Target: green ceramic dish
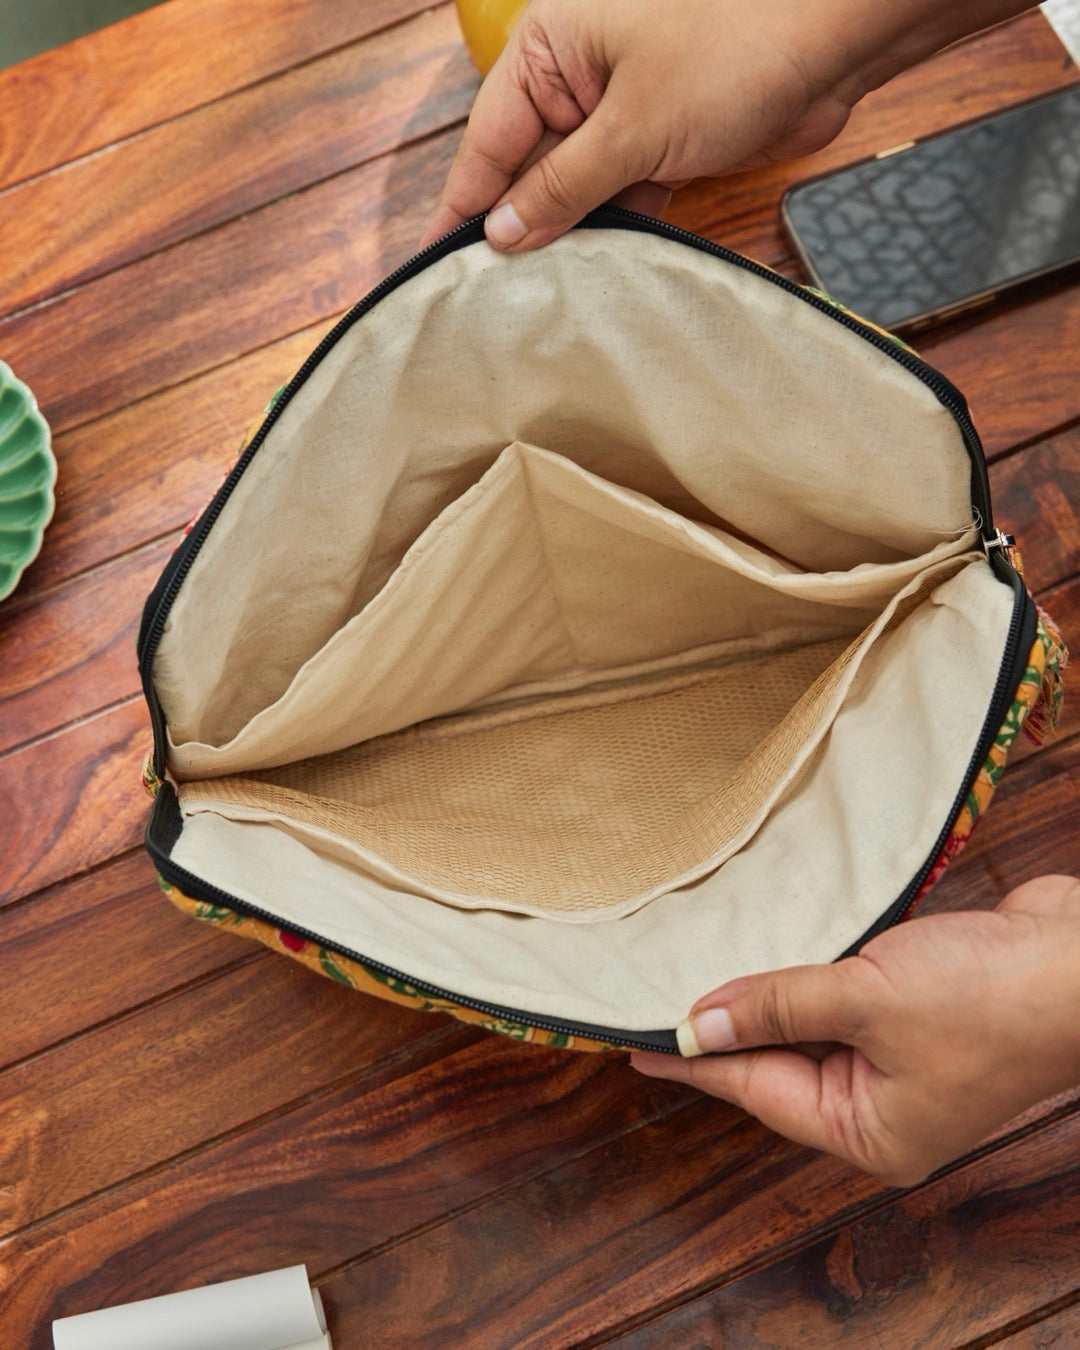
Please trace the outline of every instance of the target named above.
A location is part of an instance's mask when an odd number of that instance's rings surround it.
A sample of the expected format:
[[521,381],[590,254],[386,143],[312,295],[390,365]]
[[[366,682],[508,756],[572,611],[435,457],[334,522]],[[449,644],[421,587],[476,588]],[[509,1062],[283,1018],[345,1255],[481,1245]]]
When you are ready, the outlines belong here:
[[4,362],[0,360],[0,601],[15,589],[25,569],[39,553],[45,528],[52,517],[55,504],[54,491],[57,467],[51,448],[50,430],[29,388],[17,378]]

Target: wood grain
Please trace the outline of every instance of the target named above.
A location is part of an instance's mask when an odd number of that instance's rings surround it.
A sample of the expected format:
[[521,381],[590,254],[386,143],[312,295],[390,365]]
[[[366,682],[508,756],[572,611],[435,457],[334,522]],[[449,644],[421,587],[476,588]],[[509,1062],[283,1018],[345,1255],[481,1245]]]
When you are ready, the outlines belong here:
[[978,1350],[992,1345],[1003,1350],[1066,1350],[1080,1343],[1080,1287],[1074,1299],[1066,1306],[1044,1318],[1039,1316],[1045,1309],[1038,1310],[1033,1316],[1039,1319],[1020,1330],[1004,1336],[978,1342]]
[[0,274],[0,313],[10,312],[106,272],[458,121],[466,115],[479,80],[462,43],[452,4],[443,7],[155,128],[103,155],[87,157],[0,195],[0,233],[15,265]]
[[151,746],[149,720],[142,700],[133,700],[0,758],[0,906],[133,849],[141,841],[148,803],[140,784],[141,767]]
[[347,1077],[352,1078],[436,1029],[433,1019],[423,1019],[395,1005],[363,996],[284,959],[245,963],[68,1042],[0,1075],[0,1118],[7,1156],[4,1193],[0,1199],[0,1231],[8,1233],[60,1208]]
[[[606,1344],[626,1350],[679,1346],[782,1348],[831,1345],[901,1345],[917,1350],[966,1344],[1053,1296],[1074,1292],[1078,1273],[1077,1214],[1080,1204],[1080,1115],[1074,1114],[1055,1125],[977,1161],[901,1199],[840,1232]],[[1037,1280],[1028,1261],[1017,1259],[1017,1251],[1038,1253]]]
[[965,392],[988,456],[992,456],[1080,420],[1080,389],[1072,354],[1080,345],[1080,288],[1074,286],[1035,293],[1032,298],[997,304],[977,322],[970,317],[962,327],[919,336],[920,353]]
[[[28,313],[0,323],[0,340],[9,362],[34,390],[57,430],[97,416],[328,316],[358,297],[412,251],[424,228],[459,136],[453,130],[377,163],[363,166],[111,274]],[[1080,305],[1051,295],[1020,314],[1019,328],[996,332],[997,354],[979,337],[994,382],[995,410],[1012,425],[1023,414],[1028,435],[1056,428],[1075,415],[1076,396],[1060,338],[1072,335]],[[938,344],[934,358],[962,366],[972,343],[960,333],[958,358]],[[1020,341],[1032,366],[1021,368],[1014,356]],[[1002,438],[996,427],[983,428],[993,446]],[[1047,340],[1032,347],[1033,322]],[[1034,406],[1041,421],[1033,428],[1029,419]]]
[[142,604],[180,538],[177,534],[167,541],[123,556],[114,564],[88,573],[62,589],[0,616],[0,635],[5,657],[0,669],[0,752],[50,732],[65,721],[74,721],[131,696],[139,690],[135,643]]
[[288,380],[331,325],[326,321],[132,405],[58,436],[53,443],[58,463],[57,509],[38,559],[28,569],[15,596],[5,604],[3,614],[40,591],[138,545],[184,527],[201,511],[237,458],[243,436],[276,389]]
[[191,920],[164,899],[148,856],[140,848],[83,876],[57,883],[28,902],[0,910],[0,1067],[33,1054],[217,970],[247,961],[272,959],[271,952],[217,928]]
[[0,133],[0,189],[111,144],[401,20],[425,8],[423,0],[367,0],[355,5],[331,0],[173,0],[0,72],[0,105],[6,110]]
[[[1038,597],[1040,603],[1058,626],[1070,650],[1071,660],[1065,672],[1065,696],[1061,719],[1056,734],[1056,740],[1063,740],[1080,732],[1080,699],[1077,688],[1074,663],[1080,648],[1080,578],[1074,577],[1071,581],[1041,593]],[[1016,764],[1040,751],[1026,736],[1020,736],[1010,754],[1010,762]]]
[[[1076,427],[1000,459],[990,465],[990,482],[995,521],[1004,531],[1014,534],[1023,557],[1027,584],[1037,594],[1080,571],[1080,427]],[[1080,629],[1074,635],[1080,640]]]
[[415,250],[450,162],[457,132],[444,134],[342,174],[91,282],[85,286],[0,323],[0,348],[16,374],[30,385],[53,428],[59,430],[113,410],[341,311],[359,298]]
[[[536,1347],[594,1345],[651,1310],[780,1259],[788,1249],[808,1243],[881,1206],[891,1192],[868,1177],[831,1158],[784,1142],[735,1109],[699,1096],[663,1119],[645,1124],[621,1140],[618,1149],[594,1150],[348,1267],[320,1285],[333,1324],[346,1343],[390,1347]],[[997,1135],[997,1149],[1017,1131],[1028,1136],[1046,1114],[1072,1113],[1074,1130],[1079,1119],[1075,1093]],[[674,1336],[665,1343],[677,1347],[720,1344]],[[1076,1164],[1057,1152],[1063,1169]],[[731,1345],[757,1347],[750,1338]]]
[[[0,1285],[7,1285],[6,1309],[0,1316],[12,1350],[49,1345],[40,1320],[305,1260],[313,1276],[557,1163],[591,1148],[616,1154],[613,1144],[637,1126],[670,1111],[686,1091],[667,1084],[641,1090],[640,1082],[619,1056],[577,1056],[520,1045],[461,1028],[321,1097],[267,1121],[41,1224],[0,1246]],[[345,1001],[383,1016],[365,996],[344,992]],[[227,1022],[247,1049],[256,1049],[240,1023]],[[334,1329],[335,1341],[347,1347],[366,1343]],[[428,1020],[394,1009],[410,1025]]]

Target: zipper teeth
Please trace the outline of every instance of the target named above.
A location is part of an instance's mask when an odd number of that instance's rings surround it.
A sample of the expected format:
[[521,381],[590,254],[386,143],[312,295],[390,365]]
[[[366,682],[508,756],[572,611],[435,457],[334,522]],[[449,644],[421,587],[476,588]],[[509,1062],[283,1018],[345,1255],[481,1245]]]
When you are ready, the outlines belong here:
[[[291,399],[336,342],[370,308],[412,274],[454,248],[482,225],[483,215],[463,222],[397,268],[355,305],[326,334],[283,389],[189,538],[147,627],[140,655],[155,734],[163,755],[163,722],[150,681],[153,659],[172,604],[206,537],[246,468]],[[592,214],[597,226],[610,217],[634,223],[646,232],[682,242],[751,273],[788,292],[863,338],[921,380],[952,415],[962,434],[972,463],[973,485],[985,539],[997,537],[991,518],[988,478],[982,446],[962,394],[946,377],[905,347],[772,269],[676,226],[623,208],[608,206]],[[496,1017],[570,1036],[591,1034],[613,1045],[678,1053],[677,1047],[624,1037],[602,1028],[573,1027],[485,1003],[431,985],[281,919],[270,912],[243,901],[187,872],[151,846],[150,850],[163,875],[173,874],[177,886],[194,888],[240,911],[250,914],[441,999]],[[878,923],[849,950],[855,951],[874,934],[900,922],[932,869],[1001,723],[992,717],[1007,694],[1016,656],[1011,650],[1024,623],[1026,593],[1013,572],[1016,599],[1003,660],[984,730],[964,781],[934,849],[917,874]]]
[[527,1014],[480,1001],[430,984],[342,945],[328,941],[324,936],[289,922],[260,907],[237,898],[174,863],[153,845],[147,845],[154,861],[162,875],[186,894],[195,890],[208,899],[215,899],[227,907],[266,921],[277,928],[303,938],[317,946],[330,949],[350,959],[409,985],[421,993],[504,1020],[573,1037],[587,1036],[617,1046],[636,1049],[656,1050],[677,1055],[677,1048],[625,1036],[605,1028],[585,1025],[569,1026],[531,1013]]

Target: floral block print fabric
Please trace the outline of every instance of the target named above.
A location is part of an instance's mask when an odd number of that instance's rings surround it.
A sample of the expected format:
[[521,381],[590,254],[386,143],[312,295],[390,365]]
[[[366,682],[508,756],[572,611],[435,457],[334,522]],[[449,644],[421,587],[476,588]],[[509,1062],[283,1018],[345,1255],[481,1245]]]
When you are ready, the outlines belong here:
[[526,1025],[432,996],[398,977],[346,956],[315,941],[220,905],[191,898],[159,876],[159,883],[166,896],[180,909],[196,918],[261,942],[272,949],[294,958],[318,973],[349,987],[420,1011],[449,1013],[461,1020],[519,1041],[540,1045],[591,1051],[612,1050],[620,1048],[607,1042]]
[[[1048,615],[1040,608],[1036,640],[1032,647],[1027,666],[1006,719],[996,737],[984,766],[967,796],[944,847],[918,894],[903,917],[910,918],[950,864],[963,850],[987,808],[1004,771],[1009,752],[1021,729],[1038,745],[1054,731],[1060,718],[1064,695],[1064,672],[1068,659],[1068,653],[1059,631]],[[1022,564],[1016,549],[1009,549],[1014,563],[1022,576]]]
[[[565,1032],[547,1030],[512,1021],[449,1000],[436,998],[398,977],[333,950],[317,941],[225,906],[188,896],[161,877],[161,888],[172,903],[195,918],[255,940],[306,965],[319,974],[366,993],[425,1012],[443,1012],[522,1042],[594,1052],[621,1049],[618,1045]],[[999,783],[1009,752],[1022,727],[1038,741],[1056,726],[1063,697],[1063,673],[1068,659],[1065,646],[1052,620],[1040,609],[1037,635],[1014,700],[985,762],[962,807],[946,843],[914,901],[903,917],[908,919],[968,841]],[[148,759],[143,776],[144,787],[154,796],[162,784]]]

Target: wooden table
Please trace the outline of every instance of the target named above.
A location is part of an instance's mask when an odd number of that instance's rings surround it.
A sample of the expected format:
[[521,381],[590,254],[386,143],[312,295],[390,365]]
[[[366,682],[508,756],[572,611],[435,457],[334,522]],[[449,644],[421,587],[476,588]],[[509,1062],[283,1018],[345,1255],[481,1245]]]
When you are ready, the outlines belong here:
[[[51,1318],[302,1261],[323,1292],[338,1350],[372,1347],[970,1345],[1080,1345],[1080,1089],[1037,1108],[929,1182],[902,1194],[775,1136],[729,1106],[635,1075],[620,1058],[533,1049],[359,996],[237,938],[184,919],[162,899],[139,843],[148,806],[138,779],[150,732],[135,673],[134,636],[140,604],[184,526],[231,464],[246,424],[344,309],[415,249],[478,83],[458,42],[452,7],[415,0],[177,0],[0,74],[0,353],[36,391],[57,434],[59,505],[42,554],[0,613],[0,1253],[0,1346],[48,1347]],[[998,518],[1025,543],[1030,583],[1080,647],[1080,290],[1049,287],[923,339],[922,349],[969,394],[988,449]],[[939,57],[866,100],[837,144],[813,161],[691,188],[672,207],[675,221],[797,275],[777,227],[777,199],[788,181],[1074,80],[1077,73],[1041,16],[1031,14]],[[1058,742],[1018,751],[987,823],[932,898],[932,907],[990,906],[1026,876],[1080,866],[1080,695],[1074,695]]]

